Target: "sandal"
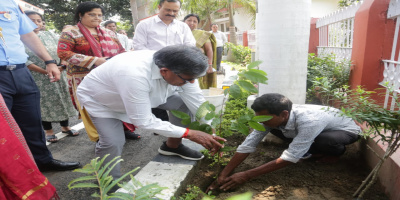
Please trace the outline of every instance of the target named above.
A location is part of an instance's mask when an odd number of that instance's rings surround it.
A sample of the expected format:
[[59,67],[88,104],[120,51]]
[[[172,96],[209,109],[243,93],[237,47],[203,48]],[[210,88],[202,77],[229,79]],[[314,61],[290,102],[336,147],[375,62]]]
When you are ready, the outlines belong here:
[[133,132],[127,131],[125,131],[125,138],[127,139],[136,140],[141,138],[141,137],[140,135]]
[[69,135],[67,136],[78,136],[79,134],[80,133],[74,130],[69,130],[67,131],[63,131],[61,132]]
[[56,135],[46,135],[46,141],[51,143],[55,143],[58,142],[58,139]]

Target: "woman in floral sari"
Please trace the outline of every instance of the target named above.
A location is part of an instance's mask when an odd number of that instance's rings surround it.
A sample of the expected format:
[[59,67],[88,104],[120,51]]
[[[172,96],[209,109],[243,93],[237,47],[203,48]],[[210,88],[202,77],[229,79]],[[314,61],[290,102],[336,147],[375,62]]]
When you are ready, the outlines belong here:
[[1,159],[0,166],[0,199],[9,200],[19,199],[42,200],[55,200],[59,199],[55,187],[51,185],[46,177],[40,172],[35,163],[32,155],[27,145],[24,137],[17,124],[8,109],[0,93],[0,128],[1,132],[0,141],[0,155]]
[[[58,56],[69,63],[67,67],[67,73],[68,83],[72,89],[74,100],[79,110],[87,132],[92,141],[98,141],[98,135],[90,119],[85,111],[81,109],[78,101],[76,97],[76,89],[83,79],[90,71],[104,63],[108,59],[120,53],[125,52],[116,35],[110,30],[99,27],[104,14],[104,8],[96,2],[84,2],[79,4],[76,10],[74,19],[78,25],[66,27],[61,34],[58,44]],[[125,127],[129,129],[127,137],[140,138],[140,136],[133,133],[134,128],[133,125],[124,123]]]
[[[46,134],[46,142],[57,142],[58,140],[52,129],[52,122],[60,122],[62,132],[67,134],[70,136],[76,136],[80,134],[69,127],[69,118],[78,115],[72,103],[69,93],[65,71],[60,67],[61,74],[59,82],[49,82],[47,75],[46,66],[43,60],[42,60],[34,53],[26,47],[26,51],[29,56],[28,60],[26,64],[31,71],[31,73],[40,91],[40,98],[41,110],[42,124]],[[53,59],[62,64],[67,64],[61,62],[57,55],[57,48],[58,38],[50,32],[46,31],[40,31],[43,23],[42,15],[33,11],[25,11],[26,15],[38,26],[34,31],[40,39]]]
[[198,15],[194,14],[190,14],[184,17],[184,21],[190,28],[196,40],[196,47],[202,49],[205,54],[208,58],[209,67],[205,76],[198,79],[201,89],[207,89],[211,87],[217,87],[217,77],[215,72],[216,66],[216,53],[216,41],[215,37],[212,33],[205,31],[196,29],[198,24],[200,20]]

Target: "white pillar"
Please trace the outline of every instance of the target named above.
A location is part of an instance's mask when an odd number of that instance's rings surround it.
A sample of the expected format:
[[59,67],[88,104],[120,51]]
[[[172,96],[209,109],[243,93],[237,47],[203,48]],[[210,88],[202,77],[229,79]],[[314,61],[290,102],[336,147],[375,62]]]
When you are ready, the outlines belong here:
[[259,68],[267,73],[268,81],[267,85],[261,84],[259,88],[260,95],[267,93],[280,93],[288,97],[294,103],[301,104],[305,103],[306,94],[307,65],[309,40],[310,32],[310,26],[311,0],[260,0],[258,3],[258,12],[256,21],[257,41],[258,51],[257,49],[258,59],[263,61]]

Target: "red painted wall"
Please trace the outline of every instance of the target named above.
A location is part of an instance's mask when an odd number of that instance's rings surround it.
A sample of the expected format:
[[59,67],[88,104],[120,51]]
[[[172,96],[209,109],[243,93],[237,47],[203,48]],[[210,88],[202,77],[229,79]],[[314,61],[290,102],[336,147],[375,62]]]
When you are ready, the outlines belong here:
[[317,28],[316,27],[316,23],[319,18],[311,18],[310,26],[310,30],[309,47],[309,53],[315,53],[316,56],[317,54],[317,46],[319,46],[319,32]]
[[[354,66],[350,79],[351,89],[360,85],[364,86],[367,90],[372,90],[382,87],[378,84],[383,80],[384,63],[380,60],[390,59],[395,28],[395,21],[387,18],[387,12],[390,0],[365,0],[356,14],[355,18],[352,54],[352,59]],[[400,169],[400,163],[399,159],[400,151],[397,151],[391,158],[387,160],[380,170],[379,177],[380,183],[384,186],[386,194],[392,199],[400,200],[400,179],[399,175]],[[378,161],[376,155],[369,150],[366,150],[366,157],[371,169]],[[382,148],[371,139],[368,141],[373,143],[369,144],[378,152],[382,152]],[[383,103],[384,96],[377,95],[373,97]],[[398,54],[399,43],[397,46],[396,58]],[[383,92],[386,90],[380,90]]]
[[394,32],[394,25],[393,20],[386,19],[388,7],[390,0],[365,0],[357,12],[355,18],[352,57],[354,68],[350,77],[350,81],[351,89],[361,85],[368,90],[373,90],[380,87],[379,83],[383,78],[383,64],[380,60],[390,58],[390,55]]

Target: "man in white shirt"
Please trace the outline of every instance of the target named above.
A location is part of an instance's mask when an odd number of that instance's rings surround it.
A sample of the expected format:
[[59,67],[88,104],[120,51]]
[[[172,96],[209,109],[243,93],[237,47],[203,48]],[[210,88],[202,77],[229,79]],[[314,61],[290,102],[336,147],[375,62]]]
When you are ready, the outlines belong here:
[[122,29],[118,30],[118,33],[126,36],[127,36],[128,40],[128,45],[127,49],[124,50],[129,51],[133,50],[133,40],[128,37],[126,31]]
[[212,32],[214,35],[216,39],[217,43],[217,71],[220,71],[220,65],[222,58],[223,47],[226,42],[227,42],[227,38],[226,38],[225,34],[220,31],[218,31],[218,25],[216,24],[211,24]]
[[137,26],[135,30],[135,34],[133,40],[135,50],[142,50],[146,49],[151,50],[159,50],[164,47],[179,44],[183,44],[191,46],[195,46],[196,41],[188,25],[182,22],[175,19],[180,9],[181,4],[180,0],[161,0],[158,6],[159,10],[159,14],[155,16],[140,22]]
[[[188,25],[187,24],[175,19],[179,12],[181,5],[181,0],[160,0],[158,7],[159,11],[158,15],[147,19],[141,22],[137,25],[133,39],[133,46],[134,50],[159,50],[167,46],[182,44],[190,46],[196,46],[196,41]],[[169,115],[164,111],[156,108],[152,111],[157,117],[165,121],[168,121]]]
[[[176,110],[194,115],[201,104],[205,101],[196,79],[205,73],[208,66],[207,57],[197,48],[184,45],[173,45],[157,51],[132,51],[117,55],[99,67],[91,71],[78,87],[77,94],[79,101],[89,114],[99,134],[99,141],[96,145],[96,157],[102,157],[107,154],[111,154],[108,160],[121,155],[125,140],[121,120],[133,124],[137,127],[169,137],[167,141],[159,148],[159,152],[165,155],[176,155],[189,160],[198,160],[204,157],[201,153],[191,149],[180,143],[183,137],[200,144],[215,154],[222,146],[218,141],[225,141],[224,139],[200,131],[190,130],[181,124],[181,119],[171,115],[170,122],[160,120],[151,113],[151,108],[159,108],[165,110]],[[119,163],[110,173],[115,179],[121,176]]]
[[[306,159],[312,157],[324,162],[334,162],[338,160],[339,156],[343,155],[346,149],[346,145],[356,142],[360,138],[361,128],[350,118],[342,115],[340,110],[330,107],[306,104],[304,105],[292,105],[292,102],[286,97],[280,94],[274,93],[269,93],[257,98],[253,103],[252,108],[256,113],[256,115],[264,115],[271,116],[271,119],[262,123],[267,131],[254,131],[246,137],[245,141],[237,148],[237,151],[226,167],[220,174],[217,179],[208,189],[209,191],[218,187],[223,190],[228,190],[253,178],[282,168],[286,166],[297,162],[301,159]],[[290,142],[289,148],[285,150],[279,158],[264,164],[256,168],[245,171],[232,174],[235,168],[246,159],[249,154],[255,151],[258,144],[269,132],[286,141]]]
[[104,23],[104,27],[116,33],[118,39],[122,46],[125,50],[125,51],[129,51],[130,50],[129,45],[128,37],[126,35],[122,34],[116,32],[117,28],[116,23],[115,21],[110,20]]

